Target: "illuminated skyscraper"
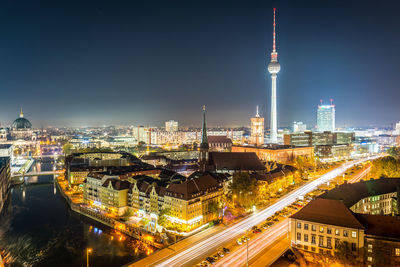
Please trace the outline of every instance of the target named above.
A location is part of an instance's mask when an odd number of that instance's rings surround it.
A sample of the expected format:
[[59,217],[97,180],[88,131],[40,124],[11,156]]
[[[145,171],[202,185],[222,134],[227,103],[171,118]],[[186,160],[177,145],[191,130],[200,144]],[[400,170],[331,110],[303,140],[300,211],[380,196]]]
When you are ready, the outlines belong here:
[[329,105],[323,105],[322,103],[322,99],[320,105],[318,105],[317,116],[317,130],[321,132],[326,131],[331,131],[331,132],[335,131],[335,104],[334,106],[332,102],[333,101],[331,98],[331,104]]
[[276,7],[272,10],[274,11],[273,20],[273,50],[271,54],[271,60],[269,64],[268,65],[268,70],[271,75],[272,82],[271,93],[271,110],[270,133],[270,143],[277,143],[277,119],[276,86],[277,74],[280,70],[280,65],[277,60],[278,54],[276,50],[276,37],[275,28],[276,24],[275,21],[275,17]]
[[262,116],[261,118],[259,114],[258,105],[256,111],[256,116],[251,118],[251,133],[250,142],[255,145],[258,146],[260,146],[264,144],[264,119]]

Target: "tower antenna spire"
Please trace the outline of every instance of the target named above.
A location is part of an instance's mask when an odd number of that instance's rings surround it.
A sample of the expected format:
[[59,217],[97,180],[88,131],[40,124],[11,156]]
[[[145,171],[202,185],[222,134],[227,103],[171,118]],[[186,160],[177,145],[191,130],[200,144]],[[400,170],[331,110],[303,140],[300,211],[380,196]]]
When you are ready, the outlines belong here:
[[20,117],[23,118],[23,114],[22,107],[20,109]]
[[276,51],[276,33],[275,29],[276,25],[276,17],[275,19],[276,8],[273,8],[273,53],[277,52]]
[[256,117],[260,117],[259,114],[259,108],[257,104],[256,109]]

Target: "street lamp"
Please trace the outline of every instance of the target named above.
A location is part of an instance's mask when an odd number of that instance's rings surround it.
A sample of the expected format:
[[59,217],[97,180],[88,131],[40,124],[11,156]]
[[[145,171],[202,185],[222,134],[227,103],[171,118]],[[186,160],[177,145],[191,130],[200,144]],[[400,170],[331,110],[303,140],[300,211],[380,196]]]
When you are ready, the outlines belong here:
[[87,267],[89,267],[89,254],[92,253],[92,248],[88,248],[86,249],[87,263]]

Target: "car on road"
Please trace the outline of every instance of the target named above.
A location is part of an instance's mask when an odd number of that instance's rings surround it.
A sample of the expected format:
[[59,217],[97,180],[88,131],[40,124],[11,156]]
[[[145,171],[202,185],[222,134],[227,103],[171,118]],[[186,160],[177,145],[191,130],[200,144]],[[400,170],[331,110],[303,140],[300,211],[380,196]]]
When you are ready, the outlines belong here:
[[209,264],[214,264],[215,262],[215,260],[211,257],[207,257],[206,260]]
[[212,258],[216,261],[218,261],[219,257],[218,253],[217,255],[216,253]]
[[201,262],[202,266],[205,267],[209,266],[209,263],[205,260]]
[[223,256],[224,258],[224,254],[225,255],[223,251],[222,250],[218,252],[217,251],[218,256],[222,258]]
[[237,241],[238,246],[239,245],[242,245],[242,241],[240,237]]
[[230,252],[230,250],[229,249],[224,247],[223,250],[225,253],[225,254],[229,254]]

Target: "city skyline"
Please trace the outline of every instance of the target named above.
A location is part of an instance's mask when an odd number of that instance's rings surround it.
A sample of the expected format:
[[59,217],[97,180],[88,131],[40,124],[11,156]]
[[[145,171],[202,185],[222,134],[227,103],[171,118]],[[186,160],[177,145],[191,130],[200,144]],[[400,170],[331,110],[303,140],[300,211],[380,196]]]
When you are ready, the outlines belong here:
[[[290,126],[294,121],[303,121],[312,128],[316,123],[316,109],[319,99],[333,99],[337,105],[337,126],[389,126],[398,121],[399,108],[394,101],[400,94],[396,89],[398,55],[394,52],[399,40],[395,31],[400,27],[384,27],[397,13],[399,5],[391,2],[377,7],[371,2],[364,2],[362,8],[355,2],[343,4],[319,4],[316,0],[303,3],[267,3],[255,2],[242,10],[240,3],[232,2],[228,5],[217,4],[210,10],[210,3],[194,5],[175,4],[167,5],[130,5],[98,3],[93,5],[70,2],[54,6],[47,4],[44,8],[30,12],[33,7],[31,2],[17,10],[13,3],[3,3],[2,14],[4,42],[0,50],[2,55],[0,85],[4,96],[1,100],[0,123],[7,126],[15,119],[21,106],[35,127],[48,126],[152,125],[158,126],[171,119],[178,121],[181,126],[201,125],[200,107],[205,103],[209,112],[209,126],[248,126],[255,106],[259,105],[268,126],[270,115],[270,78],[267,71],[272,35],[272,8],[276,7],[279,14],[278,26],[281,69],[278,90],[278,127]],[[378,49],[381,42],[385,42],[385,51]],[[354,12],[360,13],[356,19],[351,17]],[[377,20],[370,21],[372,14]]]

